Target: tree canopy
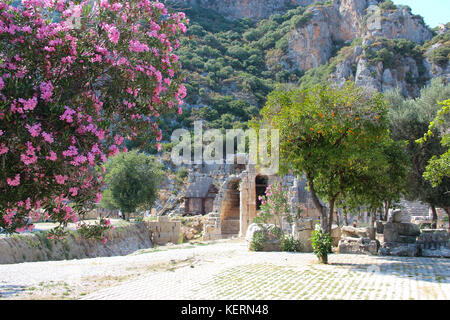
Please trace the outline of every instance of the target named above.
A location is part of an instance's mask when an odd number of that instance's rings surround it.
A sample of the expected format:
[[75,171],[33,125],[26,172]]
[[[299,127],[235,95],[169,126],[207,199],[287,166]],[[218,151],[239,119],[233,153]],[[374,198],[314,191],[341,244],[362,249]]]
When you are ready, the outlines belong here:
[[186,30],[184,13],[169,13],[162,3],[145,0],[118,1],[111,3],[107,1],[84,1],[23,1],[19,7],[12,6],[10,1],[0,2],[0,227],[9,232],[23,231],[29,218],[39,219],[41,213],[40,209],[45,209],[45,217],[59,223],[60,227],[50,232],[50,237],[61,237],[68,222],[77,222],[94,202],[100,201],[101,173],[92,169],[106,161],[107,157],[119,153],[125,139],[131,139],[143,132],[151,132],[154,140],[160,140],[162,135],[158,125],[160,115],[181,113],[182,100],[186,94],[180,62],[174,52],[179,46],[179,38]]
[[[377,93],[372,94],[352,84],[348,84],[342,89],[319,85],[309,89],[286,89],[280,88],[269,95],[267,103],[262,111],[263,119],[259,125],[272,127],[280,130],[280,152],[281,164],[284,171],[291,170],[296,174],[307,178],[310,191],[315,205],[322,214],[321,223],[324,232],[330,232],[335,202],[339,196],[351,189],[368,169],[374,151],[388,137],[387,124],[387,107],[382,95]],[[328,215],[319,197],[329,203]]]
[[103,193],[106,197],[100,204],[107,209],[118,209],[125,213],[133,213],[138,209],[147,210],[151,209],[157,198],[158,194],[158,186],[161,182],[162,176],[162,169],[160,164],[156,162],[155,158],[136,151],[130,151],[125,153],[121,153],[106,163],[106,171],[105,178],[106,188]]

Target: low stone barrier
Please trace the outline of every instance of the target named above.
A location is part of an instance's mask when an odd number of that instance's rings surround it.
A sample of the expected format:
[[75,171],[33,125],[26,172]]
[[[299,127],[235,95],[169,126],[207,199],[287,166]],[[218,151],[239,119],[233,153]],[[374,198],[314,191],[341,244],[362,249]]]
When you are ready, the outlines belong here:
[[126,255],[134,252],[140,249],[151,248],[152,244],[149,231],[144,223],[120,227],[117,227],[113,230],[107,232],[106,236],[108,240],[106,244],[99,240],[87,239],[81,237],[76,231],[70,232],[66,239],[53,242],[47,239],[45,232],[9,236],[5,235],[0,236],[0,264],[6,264],[41,261],[78,259],[109,256]]

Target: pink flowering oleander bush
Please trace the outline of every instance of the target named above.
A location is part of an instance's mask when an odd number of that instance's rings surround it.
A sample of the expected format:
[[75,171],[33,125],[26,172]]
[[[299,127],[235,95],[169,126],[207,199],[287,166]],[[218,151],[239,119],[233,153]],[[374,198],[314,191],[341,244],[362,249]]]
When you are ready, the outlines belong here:
[[255,217],[254,222],[259,223],[268,223],[271,219],[275,218],[277,223],[280,228],[282,227],[282,218],[285,217],[289,223],[292,223],[294,216],[293,212],[295,212],[295,219],[301,213],[300,208],[290,202],[289,199],[293,196],[289,191],[285,190],[280,182],[275,182],[267,187],[265,192],[265,196],[259,196],[259,199],[261,202],[260,210],[257,212],[257,216]]
[[[182,100],[186,95],[180,63],[173,51],[179,47],[179,37],[186,32],[187,21],[183,13],[169,13],[162,3],[156,1],[134,0],[67,1],[63,0],[23,0],[20,6],[14,8],[9,0],[0,2],[0,227],[9,232],[20,232],[33,227],[27,223],[30,217],[35,220],[41,218],[50,219],[61,224],[50,233],[49,238],[59,238],[65,235],[64,228],[69,222],[79,222],[91,205],[100,201],[103,171],[96,169],[110,157],[122,151],[124,139],[132,139],[141,132],[153,132],[156,140],[161,140],[162,133],[156,122],[160,114],[181,113]],[[83,233],[95,237],[89,229],[101,232],[112,227],[103,220],[99,225],[91,226],[80,223]]]

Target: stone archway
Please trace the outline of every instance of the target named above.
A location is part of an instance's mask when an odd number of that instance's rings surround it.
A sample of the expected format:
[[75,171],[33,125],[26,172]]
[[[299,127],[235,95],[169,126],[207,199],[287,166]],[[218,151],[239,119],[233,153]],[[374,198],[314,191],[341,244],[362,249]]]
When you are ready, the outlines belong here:
[[222,208],[220,216],[221,222],[221,231],[222,235],[227,236],[238,235],[240,230],[240,194],[239,185],[241,181],[240,179],[234,179],[229,181],[226,187],[225,192],[224,202]]
[[264,196],[267,188],[268,186],[268,177],[264,175],[257,175],[255,178],[255,190],[256,206],[256,210],[259,210],[261,205],[261,200],[259,200],[260,195],[261,196]]

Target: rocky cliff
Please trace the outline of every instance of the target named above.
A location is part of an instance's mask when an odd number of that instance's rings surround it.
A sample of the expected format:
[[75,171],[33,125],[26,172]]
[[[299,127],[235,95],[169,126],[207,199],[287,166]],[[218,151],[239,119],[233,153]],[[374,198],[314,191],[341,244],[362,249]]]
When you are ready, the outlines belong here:
[[[449,79],[449,68],[448,59],[437,64],[432,58],[434,50],[442,50],[442,46],[448,48],[448,43],[437,43],[426,50],[418,47],[433,39],[433,33],[425,24],[422,17],[412,14],[409,7],[401,6],[388,6],[376,0],[334,0],[331,4],[311,7],[307,10],[310,14],[310,21],[303,25],[290,31],[287,55],[294,62],[295,66],[305,71],[327,64],[331,63],[326,80],[342,85],[349,80],[355,81],[358,85],[379,91],[386,91],[398,88],[405,96],[415,96],[423,85],[433,77],[442,77]],[[331,62],[330,59],[340,49],[339,53]]]
[[215,10],[228,18],[236,19],[237,18],[249,18],[256,19],[267,18],[274,14],[279,14],[284,12],[289,8],[297,6],[307,6],[315,2],[319,2],[321,0],[178,0],[187,6],[199,6]]
[[209,128],[230,128],[241,125],[256,115],[265,102],[268,94],[275,89],[278,83],[287,83],[305,87],[319,83],[334,83],[340,86],[347,81],[355,81],[358,85],[379,91],[398,89],[406,96],[415,97],[432,78],[439,77],[450,80],[449,52],[450,48],[450,33],[447,26],[443,25],[438,29],[431,30],[420,16],[414,15],[408,7],[394,5],[391,1],[375,0],[332,0],[326,1],[296,0],[173,0],[177,9],[185,11],[190,21],[188,39],[183,39],[178,54],[187,75],[187,105],[182,126],[189,127],[194,119],[204,119]]

